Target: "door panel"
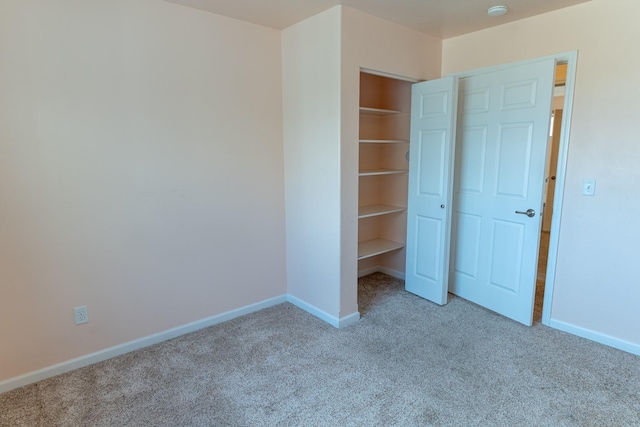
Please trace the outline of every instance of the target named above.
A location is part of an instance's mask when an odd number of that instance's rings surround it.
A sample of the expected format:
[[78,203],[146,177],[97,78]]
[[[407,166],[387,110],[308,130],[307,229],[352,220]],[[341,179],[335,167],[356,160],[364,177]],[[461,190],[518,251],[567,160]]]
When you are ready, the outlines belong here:
[[446,167],[444,158],[446,149],[447,137],[448,132],[445,130],[436,130],[432,131],[420,131],[417,148],[420,164],[423,169],[431,171],[428,173],[419,173],[419,186],[417,190],[420,195],[425,196],[431,196],[441,198],[444,196],[444,174]]
[[407,216],[406,272],[405,283],[407,290],[439,304],[445,304],[447,299],[449,267],[453,158],[455,143],[457,108],[457,77],[448,77],[442,79],[414,84],[412,90],[412,107],[410,153],[409,194]]
[[461,169],[459,176],[459,187],[461,191],[482,194],[484,187],[484,183],[487,137],[487,126],[477,126],[475,127],[468,127],[463,130],[464,135],[459,142],[461,144],[459,158],[459,166]]
[[440,275],[439,268],[441,261],[441,255],[438,247],[441,236],[441,232],[443,224],[442,221],[418,215],[416,219],[417,227],[417,238],[421,243],[417,248],[417,258],[423,261],[416,264],[416,270],[415,274],[421,278],[432,283],[437,283]]
[[498,287],[517,295],[519,290],[519,282],[518,278],[522,263],[523,247],[524,225],[506,221],[494,220],[493,225],[493,232],[491,242],[491,256],[490,285]]
[[472,279],[477,279],[479,270],[481,226],[482,222],[482,217],[480,216],[466,213],[456,212],[457,235],[465,236],[465,245],[456,247],[455,250],[455,264],[456,273],[464,275]]
[[517,123],[519,124],[500,125],[498,133],[497,164],[497,195],[505,197],[512,197],[522,199],[526,199],[531,160],[532,140],[532,133],[533,127],[532,123]]
[[[527,325],[532,323],[539,235],[540,229],[545,163],[555,68],[555,60],[550,59],[460,79],[456,177],[454,187],[454,220],[452,226],[452,266],[450,291],[458,295]],[[534,217],[515,213],[534,209]]]

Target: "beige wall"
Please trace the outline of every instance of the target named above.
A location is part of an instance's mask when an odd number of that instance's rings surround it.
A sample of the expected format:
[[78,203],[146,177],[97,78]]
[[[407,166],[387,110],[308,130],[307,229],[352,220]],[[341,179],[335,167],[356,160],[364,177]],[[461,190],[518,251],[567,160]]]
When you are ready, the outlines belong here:
[[[0,4],[0,381],[8,378],[286,293],[285,275],[280,32],[156,0],[3,0]],[[72,307],[88,304],[90,323],[79,327],[73,324]]]
[[442,41],[432,37],[380,19],[348,7],[342,7],[341,96],[341,207],[341,312],[348,313],[357,310],[357,264],[356,260],[358,234],[357,208],[358,202],[358,140],[360,71],[361,67],[421,80],[433,79],[440,77]]
[[[337,7],[281,32],[237,21],[160,1],[2,0],[0,10],[0,381],[8,378],[282,294],[287,292],[339,319],[356,311],[357,173],[358,73],[361,66],[427,80],[448,73],[576,49],[580,52],[552,318],[558,322],[638,346],[640,341],[637,279],[640,227],[632,214],[639,209],[634,186],[640,177],[634,160],[640,157],[634,122],[639,112],[640,58],[633,48],[640,5],[634,0],[600,0],[442,42],[345,7]],[[72,307],[88,304],[91,323],[77,327],[72,324]],[[583,178],[597,178],[596,197],[579,195]],[[285,279],[285,188],[287,196],[287,275]]]
[[357,242],[359,73],[361,66],[420,79],[437,78],[440,72],[441,41],[346,7],[337,6],[284,30],[282,34],[283,63],[285,172],[287,231],[287,274],[289,295],[301,300],[317,315],[334,323],[357,312]]
[[287,282],[289,295],[318,310],[335,320],[339,318],[339,305],[340,183],[339,158],[340,137],[340,7],[335,7],[286,29],[282,33],[284,133],[286,214],[287,252]]
[[[640,313],[638,309],[640,266],[640,224],[635,215],[640,209],[637,186],[640,181],[638,132],[637,119],[640,114],[640,56],[634,47],[640,34],[637,19],[640,14],[640,2],[633,0],[595,0],[583,4],[486,30],[446,40],[443,45],[443,74],[578,49],[577,75],[564,197],[559,239],[558,260],[551,315],[554,325],[606,342],[610,339],[616,346],[640,353]],[[586,178],[597,178],[595,197],[581,196],[582,181]]]

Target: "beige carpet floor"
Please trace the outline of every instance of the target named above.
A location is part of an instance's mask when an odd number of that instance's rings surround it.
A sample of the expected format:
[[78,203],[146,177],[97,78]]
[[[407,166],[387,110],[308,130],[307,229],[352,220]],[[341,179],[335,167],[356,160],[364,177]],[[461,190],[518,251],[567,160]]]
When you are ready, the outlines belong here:
[[635,356],[545,327],[538,322],[530,329],[454,296],[446,306],[439,307],[404,291],[402,282],[378,273],[359,280],[359,301],[362,318],[357,324],[338,330],[287,303],[0,395],[0,426],[640,426],[640,357]]

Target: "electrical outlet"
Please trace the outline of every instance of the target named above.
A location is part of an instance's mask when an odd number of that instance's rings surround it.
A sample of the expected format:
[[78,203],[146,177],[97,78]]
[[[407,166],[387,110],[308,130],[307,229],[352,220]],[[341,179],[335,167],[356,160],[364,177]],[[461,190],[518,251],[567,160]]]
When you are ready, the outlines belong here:
[[74,313],[75,325],[79,325],[81,324],[88,323],[89,322],[87,306],[82,306],[78,307],[74,307]]

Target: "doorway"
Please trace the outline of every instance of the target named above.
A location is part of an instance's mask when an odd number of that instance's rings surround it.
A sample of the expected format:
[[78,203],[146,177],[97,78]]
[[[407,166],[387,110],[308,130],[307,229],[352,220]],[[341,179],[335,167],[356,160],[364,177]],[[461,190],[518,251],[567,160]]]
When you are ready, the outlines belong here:
[[509,64],[503,68],[480,70],[460,79],[456,145],[454,196],[452,230],[450,292],[526,325],[532,324],[546,161],[547,157],[549,128],[556,63],[555,57],[543,59]]
[[[539,320],[549,327],[553,302],[553,291],[555,278],[560,222],[567,161],[571,113],[572,109],[577,60],[577,52],[573,51],[542,58],[538,58],[518,63],[523,64],[550,59],[554,59],[557,64],[561,64],[561,70],[567,74],[563,76],[564,84],[564,101],[560,103],[563,111],[563,118],[557,125],[559,137],[556,178],[554,187],[555,193],[553,203],[549,206],[553,207],[553,217],[548,236],[548,250],[545,265],[540,266],[544,272],[544,284],[541,288],[542,312]],[[485,70],[473,70],[468,72],[456,73],[457,77],[462,78],[475,75]],[[484,69],[493,71],[511,67],[514,64],[505,64],[503,65]],[[540,255],[539,241],[536,247],[536,256]],[[535,300],[535,290],[531,295],[532,304]],[[533,303],[532,305],[532,318],[533,316]],[[531,279],[535,280],[535,276]]]
[[538,265],[536,279],[536,288],[534,306],[534,322],[539,322],[542,318],[544,295],[548,261],[549,246],[551,226],[553,219],[553,207],[555,196],[555,186],[557,179],[558,156],[563,119],[564,103],[564,91],[566,80],[567,62],[559,62],[556,67],[556,73],[549,140],[549,144],[545,177],[545,196],[543,204],[542,225],[540,239]]

